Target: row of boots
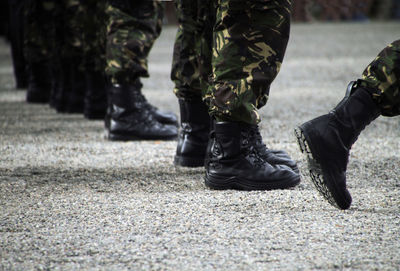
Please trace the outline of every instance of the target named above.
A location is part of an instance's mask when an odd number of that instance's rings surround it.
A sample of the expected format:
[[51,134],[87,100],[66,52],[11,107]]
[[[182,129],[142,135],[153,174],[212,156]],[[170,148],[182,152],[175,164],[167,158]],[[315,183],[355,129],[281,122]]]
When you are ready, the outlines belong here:
[[[122,141],[150,139],[168,140],[178,138],[176,153],[174,160],[175,165],[185,167],[206,167],[205,185],[214,189],[263,190],[283,189],[295,186],[300,182],[299,171],[296,164],[286,152],[268,149],[263,142],[258,126],[235,122],[217,122],[209,116],[207,107],[201,99],[179,99],[181,121],[179,132],[177,117],[171,112],[162,111],[150,104],[141,92],[142,85],[139,79],[130,84],[115,84],[106,89],[107,84],[103,74],[96,72],[81,73],[72,63],[63,65],[63,70],[51,70],[44,64],[35,64],[29,67],[27,102],[48,103],[59,112],[72,113],[84,113],[85,117],[91,119],[104,119],[108,139]],[[307,155],[309,174],[316,187],[331,204],[342,209],[348,209],[352,200],[346,185],[346,173],[350,149],[365,126],[380,115],[380,110],[373,100],[369,91],[357,85],[357,82],[350,82],[345,97],[331,112],[300,125],[295,131],[301,151]]]
[[[264,144],[258,126],[243,123],[215,121],[208,113],[208,108],[200,98],[196,99],[179,99],[181,121],[174,164],[183,167],[206,167],[205,184],[213,189],[265,190],[290,188],[296,186],[301,180],[296,162],[292,160],[286,152],[278,150],[271,150]],[[300,125],[295,131],[301,151],[307,155],[308,172],[316,187],[331,204],[341,209],[349,209],[352,199],[346,185],[346,173],[350,149],[363,129],[381,114],[380,109],[374,101],[370,91],[362,87],[356,82],[350,82],[344,98],[331,112]],[[178,133],[176,116],[172,113],[160,111],[149,103],[141,93],[141,85],[139,81],[131,85],[115,85],[111,87],[109,112],[106,127],[109,139],[114,140],[159,139],[174,139]]]
[[261,190],[282,189],[292,187],[298,184],[300,180],[299,173],[296,163],[292,160],[286,152],[269,150],[263,142],[258,126],[232,122],[216,122],[208,115],[208,108],[200,98],[187,100],[179,99],[181,122],[178,136],[177,118],[173,113],[161,111],[149,103],[140,91],[142,86],[139,80],[130,84],[115,84],[111,86],[109,93],[110,104],[105,122],[107,138],[111,140],[124,141],[150,139],[159,139],[166,140],[178,138],[176,153],[174,160],[175,165],[185,167],[206,167],[205,183],[209,188],[218,189]]
[[[187,167],[206,166],[205,184],[211,188],[219,189],[263,190],[291,188],[300,182],[299,171],[296,164],[286,152],[268,149],[263,142],[259,129],[256,125],[250,125],[242,123],[213,121],[208,115],[207,108],[201,101],[188,101],[180,100],[181,128],[174,164]],[[350,150],[360,134],[371,122],[381,115],[381,110],[373,98],[373,91],[361,86],[359,81],[349,83],[344,99],[335,108],[328,113],[304,123],[294,130],[301,150],[307,157],[308,168],[307,172],[319,192],[334,206],[341,209],[349,209],[352,199],[346,184],[346,174]]]
[[167,140],[176,138],[178,134],[178,122],[175,113],[162,111],[150,104],[142,93],[142,85],[138,78],[131,83],[109,85],[103,72],[95,71],[80,71],[73,62],[63,61],[63,65],[54,65],[51,69],[45,63],[35,63],[28,66],[28,83],[26,100],[30,103],[47,103],[59,113],[83,113],[86,119],[97,120],[105,120],[105,126],[108,140],[135,140],[156,139]]
[[32,63],[27,66],[28,80],[26,101],[30,103],[48,103],[60,113],[83,113],[86,118],[91,119],[104,119],[107,106],[106,81],[104,73],[96,71],[91,71],[81,72],[72,61],[66,61],[57,68],[50,68],[48,64],[42,63]]
[[100,120],[105,119],[105,125],[109,135],[108,139],[115,140],[158,139],[171,139],[177,137],[177,117],[171,112],[165,112],[150,104],[142,93],[142,85],[139,79],[134,80],[134,83],[109,85],[104,74],[98,71],[80,71],[72,62],[64,61],[62,66],[50,69],[48,65],[41,63],[36,63],[29,65],[28,70],[27,103],[47,103],[59,113],[82,113],[87,119]]

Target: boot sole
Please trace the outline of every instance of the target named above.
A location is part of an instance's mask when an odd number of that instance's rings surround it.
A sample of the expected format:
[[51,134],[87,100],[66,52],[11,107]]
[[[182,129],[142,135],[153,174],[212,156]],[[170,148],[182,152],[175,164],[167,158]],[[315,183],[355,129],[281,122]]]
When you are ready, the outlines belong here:
[[176,139],[177,138],[176,134],[175,136],[162,137],[158,136],[150,136],[142,137],[131,135],[121,135],[109,133],[106,129],[105,134],[105,138],[111,141],[131,141],[150,140],[160,140],[167,141],[171,140],[171,141]]
[[270,190],[285,189],[294,187],[300,183],[300,177],[293,178],[289,180],[273,182],[265,183],[260,183],[245,179],[236,177],[219,176],[214,174],[210,174],[206,171],[205,181],[205,185],[210,188],[216,190],[229,190],[229,189],[250,191],[257,190]]
[[[339,209],[347,209],[350,207],[350,203],[339,204],[335,199],[335,195],[339,195],[336,191],[335,184],[324,179],[323,169],[321,165],[311,142],[305,131],[303,131],[301,127],[294,128],[294,133],[296,137],[298,145],[301,151],[305,157],[307,161],[308,167],[308,173],[315,187],[322,196],[333,206]],[[341,198],[340,202],[345,202],[347,201]]]
[[175,166],[188,167],[204,167],[204,158],[196,158],[179,156],[175,156],[174,159],[174,164]]

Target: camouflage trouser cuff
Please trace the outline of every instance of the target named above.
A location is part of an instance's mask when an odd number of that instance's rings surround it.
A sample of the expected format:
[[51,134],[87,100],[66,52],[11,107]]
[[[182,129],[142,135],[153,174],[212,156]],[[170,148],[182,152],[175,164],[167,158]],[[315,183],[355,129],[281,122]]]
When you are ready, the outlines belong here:
[[202,98],[202,93],[201,89],[197,89],[186,87],[175,87],[173,90],[173,91],[177,98],[186,100],[190,101],[191,100],[201,100]]
[[256,125],[260,122],[260,118],[254,119],[256,118],[249,118],[243,117],[243,114],[235,114],[235,112],[232,112],[228,114],[225,114],[217,112],[214,110],[212,110],[212,105],[211,107],[210,116],[214,118],[217,122],[236,122],[245,123],[251,125]]
[[385,92],[379,88],[380,83],[376,81],[372,81],[367,79],[357,79],[357,86],[361,87],[370,93],[374,101],[381,111],[383,116],[389,117],[396,116],[400,115],[400,101],[398,96],[393,95],[393,93],[389,91]]
[[139,73],[123,72],[111,74],[106,72],[106,73],[109,79],[110,78],[111,83],[116,84],[132,84],[136,82],[138,78],[143,77],[148,77],[150,76],[146,73],[141,74]]
[[217,122],[221,122],[232,121],[229,117],[225,116],[214,116],[216,115],[213,116]]

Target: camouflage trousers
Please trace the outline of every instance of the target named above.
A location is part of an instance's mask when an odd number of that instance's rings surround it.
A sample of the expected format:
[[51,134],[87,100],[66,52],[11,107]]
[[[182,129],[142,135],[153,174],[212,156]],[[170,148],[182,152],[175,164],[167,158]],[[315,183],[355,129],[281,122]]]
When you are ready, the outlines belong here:
[[187,98],[202,93],[203,100],[209,105],[209,113],[219,121],[238,121],[252,124],[256,124],[261,120],[257,110],[265,105],[268,99],[270,86],[280,70],[289,37],[290,28],[291,0],[276,1],[272,0],[261,0],[257,1],[243,0],[220,0],[216,1],[206,0],[177,0],[179,23],[179,28],[175,44],[173,66],[171,76],[175,84],[175,94],[181,98]]
[[148,77],[147,57],[156,39],[161,33],[163,14],[163,5],[160,1],[138,0],[133,1],[129,0],[109,0],[106,9],[106,13],[108,17],[107,26],[106,62],[106,73],[112,83],[132,83],[139,77]]
[[367,67],[363,72],[362,79],[358,80],[359,84],[369,90],[372,94],[374,99],[381,109],[382,115],[387,116],[396,116],[400,115],[400,39],[392,43],[382,50],[378,55]]
[[88,67],[95,70],[104,70],[105,62],[105,6],[104,1],[88,0],[63,0],[59,1],[45,0],[25,0],[25,28],[26,28],[24,40],[25,54],[28,61],[33,62],[59,62],[54,59],[75,59],[76,64],[84,69]]
[[48,0],[24,0],[24,7],[24,52],[26,60],[30,63],[35,62],[35,63],[42,62],[49,62],[53,54],[56,41],[55,14],[56,9],[54,1]]
[[179,25],[175,41],[171,74],[171,78],[175,85],[174,92],[176,96],[187,100],[194,99],[200,99],[205,94],[208,87],[208,78],[211,74],[212,45],[213,35],[212,29],[215,22],[215,10],[214,1],[206,0],[197,0],[193,1],[187,0],[180,0],[175,2],[178,17]]
[[106,23],[107,17],[105,12],[106,6],[106,0],[79,0],[81,7],[81,12],[77,14],[77,19],[83,27],[81,34],[83,58],[83,69],[87,70],[91,70],[104,72],[106,64]]

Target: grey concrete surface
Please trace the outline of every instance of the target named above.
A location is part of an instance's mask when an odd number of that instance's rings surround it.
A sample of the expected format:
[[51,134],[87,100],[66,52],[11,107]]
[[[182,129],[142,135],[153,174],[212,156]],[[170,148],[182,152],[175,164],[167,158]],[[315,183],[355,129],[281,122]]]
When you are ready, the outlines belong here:
[[[57,114],[46,105],[32,105],[24,102],[25,92],[14,90],[9,50],[6,42],[0,41],[0,270],[319,270],[400,270],[400,118],[380,118],[366,129],[352,149],[348,171],[348,184],[353,197],[353,204],[350,210],[341,211],[332,207],[318,195],[308,178],[303,175],[301,185],[291,190],[261,192],[211,191],[203,185],[204,170],[176,168],[172,165],[176,142],[153,141],[120,143],[103,140],[103,122],[86,120],[80,115]],[[348,81],[358,78],[364,68],[386,44],[400,37],[400,23],[367,23],[363,24],[295,24],[281,72],[272,86],[270,101],[261,111],[263,140],[272,148],[287,150],[299,163],[301,169],[305,168],[292,134],[295,126],[332,108],[342,98]],[[171,91],[173,86],[169,79],[169,74],[175,28],[166,28],[151,53],[150,64],[151,78],[144,81],[144,94],[157,106],[178,112],[177,101]]]

